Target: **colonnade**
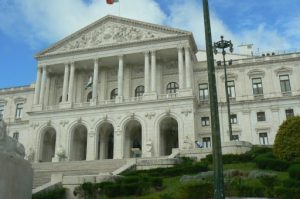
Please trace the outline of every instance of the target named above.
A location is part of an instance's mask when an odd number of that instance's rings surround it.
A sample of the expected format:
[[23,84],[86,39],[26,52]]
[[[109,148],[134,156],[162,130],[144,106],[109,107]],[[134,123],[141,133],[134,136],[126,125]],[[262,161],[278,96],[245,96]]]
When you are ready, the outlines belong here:
[[[178,52],[178,65],[179,85],[179,89],[192,89],[192,69],[191,60],[190,47],[186,46],[187,47],[181,46],[177,48]],[[157,62],[157,51],[153,50],[144,52],[144,79],[145,95],[150,94],[157,94],[157,82],[156,78]],[[74,80],[76,68],[75,65],[75,61],[70,63],[64,63],[64,75],[63,80],[62,99],[62,103],[73,103]],[[47,68],[52,66],[41,65],[43,66],[38,66],[34,97],[34,105],[42,105],[44,102],[44,97],[47,89],[46,87],[50,85],[47,84],[48,72]],[[124,84],[124,55],[118,55],[118,94],[117,99],[121,102],[123,98]],[[92,101],[95,102],[97,101],[98,92],[98,88],[99,66],[99,58],[95,58],[94,61],[93,73],[92,96]]]

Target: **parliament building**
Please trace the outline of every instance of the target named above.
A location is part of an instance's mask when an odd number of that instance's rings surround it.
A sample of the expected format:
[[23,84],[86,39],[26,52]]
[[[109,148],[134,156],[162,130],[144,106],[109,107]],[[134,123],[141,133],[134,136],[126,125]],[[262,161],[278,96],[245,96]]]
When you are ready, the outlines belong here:
[[[133,157],[157,157],[170,155],[174,149],[195,149],[197,140],[205,148],[210,148],[212,144],[207,65],[204,51],[198,50],[194,37],[191,32],[154,24],[108,15],[61,40],[36,55],[37,65],[36,81],[32,85],[0,89],[0,113],[7,124],[9,135],[24,145],[27,159],[36,162],[59,162],[62,158],[66,161],[75,161],[113,159],[123,159]],[[300,114],[300,53],[272,54],[261,56],[231,54],[233,61],[227,66],[228,80],[228,90],[230,99],[233,140],[246,141],[254,145],[272,145],[280,124],[288,117]],[[225,90],[224,85],[225,81],[223,64],[219,64],[216,56],[216,76],[221,136],[222,143],[230,141]]]

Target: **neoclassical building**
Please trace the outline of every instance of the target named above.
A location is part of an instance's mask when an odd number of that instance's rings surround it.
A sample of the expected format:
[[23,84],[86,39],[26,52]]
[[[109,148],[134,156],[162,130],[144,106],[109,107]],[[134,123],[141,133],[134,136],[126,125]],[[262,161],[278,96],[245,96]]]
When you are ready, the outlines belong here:
[[[204,147],[211,147],[211,136],[207,68],[206,61],[200,60],[204,52],[198,50],[193,36],[191,32],[119,17],[113,16],[106,16],[49,47],[36,55],[37,65],[37,78],[34,84],[21,87],[0,89],[0,113],[8,124],[8,130],[10,135],[24,144],[28,159],[38,162],[58,161],[63,155],[69,161],[128,158],[133,156],[154,157],[170,155],[175,148],[184,149],[196,148],[195,141],[201,141]],[[232,65],[228,66],[228,80],[231,108],[231,121],[235,139],[263,145],[273,144],[278,127],[286,118],[300,113],[300,81],[300,53],[260,56],[235,56]],[[222,142],[229,142],[228,122],[225,95],[223,66],[216,62],[216,74]]]

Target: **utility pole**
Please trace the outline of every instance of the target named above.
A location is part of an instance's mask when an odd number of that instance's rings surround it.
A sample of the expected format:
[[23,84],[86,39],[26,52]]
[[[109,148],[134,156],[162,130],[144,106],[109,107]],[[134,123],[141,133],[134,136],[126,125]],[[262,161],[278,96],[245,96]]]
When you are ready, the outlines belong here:
[[207,60],[208,73],[209,87],[210,107],[211,117],[211,125],[212,139],[213,151],[212,149],[213,157],[214,179],[214,199],[225,199],[224,186],[224,178],[223,173],[222,154],[221,146],[220,129],[218,110],[218,103],[215,73],[214,63],[213,50],[211,32],[209,12],[208,0],[203,0],[204,25],[205,29],[206,46]]

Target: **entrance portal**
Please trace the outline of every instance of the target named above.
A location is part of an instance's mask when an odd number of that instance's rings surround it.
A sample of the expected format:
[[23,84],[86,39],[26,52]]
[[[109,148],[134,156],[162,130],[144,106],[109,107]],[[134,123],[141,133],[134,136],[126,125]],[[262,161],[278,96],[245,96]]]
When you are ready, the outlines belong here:
[[97,158],[100,159],[113,159],[114,141],[114,129],[111,123],[105,123],[101,125],[98,131],[98,143],[97,147],[98,151]]
[[83,125],[79,124],[81,125],[78,125],[74,128],[72,133],[71,134],[71,140],[70,155],[70,159],[71,161],[75,161],[86,160],[87,138],[87,128]]
[[39,161],[44,162],[51,162],[53,157],[55,156],[55,150],[56,136],[56,132],[54,128],[50,127],[46,129],[45,129],[43,133],[41,134],[43,135],[42,140],[41,152],[41,156]]
[[124,158],[135,157],[139,157],[141,156],[142,148],[142,128],[140,123],[139,122],[135,120],[130,120],[125,127],[124,144]]
[[163,119],[160,124],[160,153],[162,156],[169,155],[172,153],[172,148],[178,148],[178,124],[176,120],[170,117]]

